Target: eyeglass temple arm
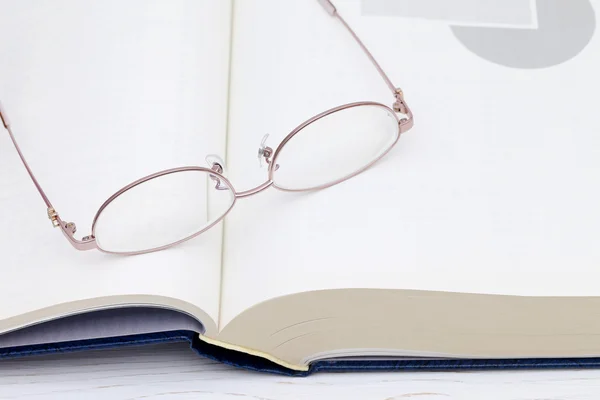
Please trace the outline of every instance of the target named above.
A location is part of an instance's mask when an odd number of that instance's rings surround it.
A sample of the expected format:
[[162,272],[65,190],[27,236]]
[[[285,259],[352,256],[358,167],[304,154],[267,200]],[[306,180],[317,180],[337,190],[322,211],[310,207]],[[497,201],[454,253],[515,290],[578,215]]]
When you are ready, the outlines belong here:
[[88,236],[81,241],[74,238],[74,234],[76,231],[76,227],[74,223],[70,222],[67,223],[63,222],[33,173],[24,156],[16,140],[11,128],[11,125],[5,110],[0,101],[0,118],[4,127],[7,131],[12,142],[22,162],[35,186],[47,207],[47,211],[48,217],[51,221],[54,227],[60,227],[63,233],[72,245],[79,250],[87,250],[93,248],[95,248],[94,239]]
[[328,14],[338,19],[348,31],[358,44],[374,66],[392,93],[396,100],[393,106],[394,111],[405,115],[408,117],[400,120],[400,131],[403,133],[411,129],[414,124],[413,114],[411,110],[404,99],[404,95],[402,90],[394,85],[391,80],[380,65],[366,46],[337,10],[334,4],[329,0],[318,0]]

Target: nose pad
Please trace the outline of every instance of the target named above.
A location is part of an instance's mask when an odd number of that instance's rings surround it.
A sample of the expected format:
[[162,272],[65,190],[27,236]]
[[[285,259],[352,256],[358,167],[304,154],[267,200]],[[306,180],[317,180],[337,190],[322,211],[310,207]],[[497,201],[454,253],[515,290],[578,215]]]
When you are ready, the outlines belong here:
[[266,142],[270,134],[266,134],[262,139],[258,150],[258,156],[259,164],[261,168],[264,166],[264,162],[265,162],[270,165],[270,157],[272,156],[273,152],[272,148],[268,147],[266,144]]
[[[266,134],[262,139],[258,150],[258,154],[259,166],[262,168],[265,162],[268,165],[272,164],[270,158],[274,153],[272,148],[266,145],[266,142],[270,134]],[[274,171],[277,171],[279,169],[279,165],[275,165],[273,168]]]
[[225,163],[221,157],[215,154],[210,154],[205,157],[205,160],[209,167],[216,172],[222,174],[224,173]]
[[[205,159],[210,168],[217,173],[222,174],[224,173],[224,168],[225,164],[222,158],[217,155],[212,154],[205,156]],[[229,187],[228,187],[222,183],[220,178],[216,175],[209,174],[210,178],[215,182],[215,189],[220,190],[229,190]]]

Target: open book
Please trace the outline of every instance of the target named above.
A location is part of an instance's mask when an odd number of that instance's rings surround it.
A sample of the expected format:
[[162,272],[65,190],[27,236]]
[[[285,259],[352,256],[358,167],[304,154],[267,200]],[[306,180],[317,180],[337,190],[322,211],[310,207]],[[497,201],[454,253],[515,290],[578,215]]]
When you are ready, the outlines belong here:
[[[471,50],[440,16],[414,18],[381,11],[372,12],[360,1],[323,2],[300,0],[82,2],[71,0],[64,5],[12,1],[0,14],[0,67],[0,95],[6,110],[2,115],[56,213],[49,213],[56,230],[46,218],[46,209],[7,133],[0,134],[0,267],[0,347],[15,352],[30,346],[178,331],[193,332],[198,342],[256,357],[299,372],[325,360],[479,359],[599,357],[600,266],[600,121],[596,115],[600,38],[593,36],[572,57],[544,68],[509,67]],[[303,121],[343,104],[372,100],[397,110],[400,125],[413,120],[401,94],[390,95],[389,80],[401,86],[417,122],[381,160],[362,173],[327,189],[298,193],[269,188],[236,203],[225,218],[195,238],[160,251],[128,256],[76,250],[70,244],[89,247],[91,222],[107,196],[137,179],[166,169],[190,165],[206,168],[204,156],[217,153],[224,159],[223,174],[239,193],[262,187],[268,166],[260,167],[256,154],[264,134],[270,134],[269,143],[278,144]],[[386,72],[384,80],[345,26],[351,26]],[[478,28],[469,15],[467,29],[496,29],[489,24],[511,25],[505,16],[485,19]],[[528,26],[526,9],[513,25]],[[307,168],[313,162],[310,151],[304,155]],[[78,221],[76,234],[66,222]]]

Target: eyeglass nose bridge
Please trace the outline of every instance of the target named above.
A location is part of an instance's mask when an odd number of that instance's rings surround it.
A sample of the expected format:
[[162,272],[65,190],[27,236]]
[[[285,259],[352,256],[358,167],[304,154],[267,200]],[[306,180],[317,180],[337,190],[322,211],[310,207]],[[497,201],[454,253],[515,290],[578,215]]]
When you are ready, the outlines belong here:
[[270,180],[268,180],[262,184],[254,188],[245,191],[237,192],[235,195],[236,199],[241,198],[249,197],[257,194],[267,189],[273,185],[273,181],[269,179]]

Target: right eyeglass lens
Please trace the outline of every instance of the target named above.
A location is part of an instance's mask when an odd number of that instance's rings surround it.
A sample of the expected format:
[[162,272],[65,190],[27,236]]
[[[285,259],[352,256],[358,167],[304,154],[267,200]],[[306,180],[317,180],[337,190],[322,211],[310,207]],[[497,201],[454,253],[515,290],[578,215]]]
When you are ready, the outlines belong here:
[[129,254],[150,251],[187,239],[209,228],[220,220],[233,206],[235,197],[234,190],[221,179],[217,189],[216,175],[203,170],[187,170],[161,175],[146,181],[125,191],[109,203],[99,214],[93,228],[98,248],[108,252],[122,254]]
[[398,119],[391,109],[382,105],[361,105],[342,109],[319,119],[304,127],[282,147],[274,161],[278,167],[273,173],[273,180],[275,187],[286,190],[312,190],[327,187],[345,180],[362,171],[388,151],[398,139],[400,133]]

